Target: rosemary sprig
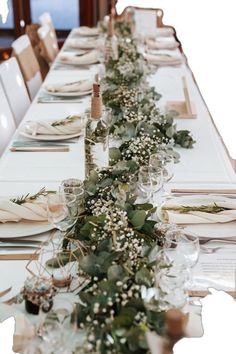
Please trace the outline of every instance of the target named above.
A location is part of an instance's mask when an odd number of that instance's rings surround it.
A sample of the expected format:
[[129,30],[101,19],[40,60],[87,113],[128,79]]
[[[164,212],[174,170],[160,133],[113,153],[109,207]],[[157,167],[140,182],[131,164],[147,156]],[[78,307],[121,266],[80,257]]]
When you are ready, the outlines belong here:
[[222,207],[218,206],[215,202],[214,205],[210,205],[192,206],[183,206],[185,205],[178,207],[162,207],[162,210],[166,210],[177,211],[180,213],[182,213],[186,214],[192,212],[198,211],[203,212],[214,214],[227,210],[231,209],[230,208]]
[[41,196],[45,196],[50,192],[46,191],[46,189],[44,186],[40,191],[33,195],[30,195],[29,193],[24,196],[18,197],[19,198],[10,199],[10,201],[16,204],[21,205],[28,202],[32,202],[34,201]]
[[80,116],[76,115],[72,115],[74,116],[69,116],[64,119],[56,121],[51,124],[53,127],[60,126],[65,126],[65,125],[74,123],[76,120],[80,119]]

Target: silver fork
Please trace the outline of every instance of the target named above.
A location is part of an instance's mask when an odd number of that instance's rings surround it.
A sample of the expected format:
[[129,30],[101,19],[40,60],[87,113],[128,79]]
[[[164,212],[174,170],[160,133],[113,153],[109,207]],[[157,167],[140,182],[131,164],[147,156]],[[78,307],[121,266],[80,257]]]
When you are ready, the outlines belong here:
[[207,239],[202,239],[199,241],[200,245],[203,245],[210,242],[216,242],[225,243],[236,244],[236,240],[227,239],[217,238],[205,238]]
[[214,247],[209,247],[209,248],[204,246],[200,246],[202,247],[200,248],[202,252],[203,251],[204,253],[211,254],[216,253],[218,250],[223,249],[228,249],[230,248],[226,248],[222,246]]

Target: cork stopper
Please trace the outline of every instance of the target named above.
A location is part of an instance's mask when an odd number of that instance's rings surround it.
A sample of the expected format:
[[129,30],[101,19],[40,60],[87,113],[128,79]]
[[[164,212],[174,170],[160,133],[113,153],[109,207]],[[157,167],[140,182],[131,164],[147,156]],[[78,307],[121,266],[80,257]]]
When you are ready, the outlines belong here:
[[102,116],[102,99],[100,91],[100,84],[97,82],[96,81],[93,85],[93,92],[91,102],[91,118],[94,119],[100,119]]
[[169,338],[170,338],[174,340],[180,338],[184,336],[186,324],[188,319],[188,316],[177,309],[171,309],[166,312],[165,320],[166,324],[166,332]]

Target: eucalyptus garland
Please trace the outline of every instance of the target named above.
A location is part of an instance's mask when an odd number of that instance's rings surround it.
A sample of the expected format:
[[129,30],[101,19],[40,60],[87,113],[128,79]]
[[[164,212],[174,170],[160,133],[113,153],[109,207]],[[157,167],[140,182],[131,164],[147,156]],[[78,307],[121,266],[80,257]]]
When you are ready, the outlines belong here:
[[[83,247],[84,252],[79,255],[79,276],[86,280],[86,285],[78,295],[81,301],[76,310],[78,327],[85,330],[86,338],[81,353],[122,354],[130,353],[145,354],[149,352],[145,336],[146,330],[154,330],[160,335],[163,331],[163,312],[157,301],[155,309],[146,308],[142,295],[147,289],[155,286],[155,275],[157,254],[164,241],[164,235],[155,228],[157,222],[152,218],[155,208],[150,204],[137,204],[135,189],[139,167],[148,163],[150,155],[160,149],[166,149],[178,159],[178,155],[174,152],[173,147],[176,143],[187,148],[191,148],[194,142],[188,131],[177,132],[172,117],[161,113],[156,104],[160,96],[154,88],[150,88],[146,78],[152,71],[146,64],[142,55],[138,53],[135,41],[130,36],[130,26],[119,24],[120,37],[118,61],[110,60],[107,66],[106,76],[103,82],[103,103],[112,109],[114,118],[110,132],[121,139],[119,147],[110,149],[111,167],[91,171],[84,183],[85,195],[85,207],[74,228],[68,234],[64,242],[64,249],[70,249],[77,240]],[[158,264],[162,268],[167,265]],[[79,348],[75,353],[80,353]]]
[[113,121],[111,131],[112,135],[119,138],[123,141],[132,139],[131,143],[133,143],[133,139],[137,137],[136,132],[137,125],[141,122],[148,123],[148,130],[154,130],[158,129],[161,133],[161,137],[166,138],[166,142],[175,145],[179,145],[185,148],[191,148],[195,142],[187,129],[183,131],[177,131],[174,121],[174,116],[166,113],[162,113],[156,104],[162,95],[156,92],[155,88],[150,86],[147,79],[148,75],[153,74],[153,68],[147,64],[142,54],[138,52],[137,46],[135,40],[130,36],[131,31],[127,31],[128,25],[120,23],[118,28],[119,30],[118,36],[119,40],[119,60],[110,59],[106,67],[106,75],[102,82],[103,92],[103,101],[106,106],[111,108],[113,113]]

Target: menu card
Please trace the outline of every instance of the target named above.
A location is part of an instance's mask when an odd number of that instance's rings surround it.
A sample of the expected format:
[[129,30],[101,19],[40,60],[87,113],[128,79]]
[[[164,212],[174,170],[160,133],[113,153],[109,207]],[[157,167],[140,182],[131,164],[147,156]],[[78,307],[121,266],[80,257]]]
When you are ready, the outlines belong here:
[[148,35],[152,36],[156,34],[157,22],[157,15],[155,10],[135,10],[134,14],[135,24],[135,30],[136,36],[140,36],[144,37]]
[[219,290],[230,291],[235,291],[236,287],[236,247],[231,249],[226,249],[220,250],[212,254],[200,254],[199,260],[196,266],[194,267],[193,272],[193,290],[206,290],[210,287],[213,287]]

